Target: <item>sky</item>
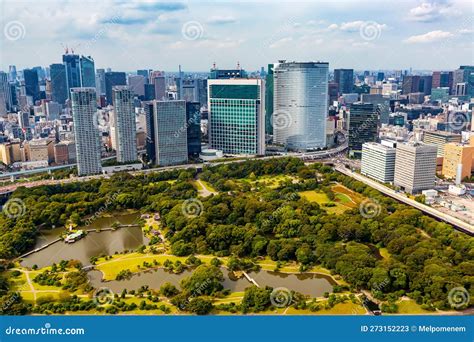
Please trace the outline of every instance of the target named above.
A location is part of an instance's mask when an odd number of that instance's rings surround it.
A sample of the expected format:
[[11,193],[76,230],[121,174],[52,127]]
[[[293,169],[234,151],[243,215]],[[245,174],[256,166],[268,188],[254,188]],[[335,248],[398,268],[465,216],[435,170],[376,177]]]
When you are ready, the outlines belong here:
[[462,0],[376,0],[368,1],[346,0],[289,2],[281,1],[201,1],[169,2],[137,0],[71,0],[67,1],[53,0],[24,1],[20,0],[0,0],[0,24],[2,28],[0,51],[0,69],[7,71],[9,65],[16,65],[18,70],[39,65],[44,66],[60,62],[66,46],[74,49],[75,53],[93,56],[97,68],[111,68],[118,71],[130,71],[141,69],[175,71],[181,63],[183,71],[207,71],[215,63],[218,68],[234,68],[239,62],[242,68],[251,71],[281,59],[303,61],[328,61],[331,68],[352,68],[359,70],[413,69],[418,70],[452,70],[463,64],[472,64],[474,60],[474,2]]

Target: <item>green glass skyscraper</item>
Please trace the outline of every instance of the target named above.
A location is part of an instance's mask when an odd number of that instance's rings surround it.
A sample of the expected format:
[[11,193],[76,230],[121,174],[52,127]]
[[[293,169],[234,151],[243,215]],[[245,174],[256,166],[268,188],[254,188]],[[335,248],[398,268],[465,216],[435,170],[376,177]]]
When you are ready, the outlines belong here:
[[208,80],[209,133],[209,139],[211,148],[221,150],[225,153],[230,154],[264,155],[265,151],[265,82],[260,79],[221,79],[217,80]]

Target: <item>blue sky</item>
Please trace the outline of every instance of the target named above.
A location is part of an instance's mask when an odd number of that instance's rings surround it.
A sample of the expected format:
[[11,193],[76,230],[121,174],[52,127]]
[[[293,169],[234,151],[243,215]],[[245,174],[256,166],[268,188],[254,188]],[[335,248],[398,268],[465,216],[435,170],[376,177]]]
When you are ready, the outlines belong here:
[[207,71],[215,61],[219,68],[234,68],[238,61],[244,69],[253,70],[279,59],[307,61],[318,60],[330,62],[330,69],[341,67],[360,69],[421,69],[444,70],[454,69],[461,64],[470,64],[474,59],[473,28],[474,2],[461,0],[425,0],[419,1],[391,0],[355,1],[347,0],[290,2],[280,1],[219,1],[205,2],[197,1],[175,2],[135,1],[39,0],[35,1],[1,0],[0,21],[3,33],[1,37],[0,68],[5,71],[11,63],[21,68],[60,62],[64,44],[74,48],[76,53],[92,55],[98,67],[110,67],[115,70],[129,71],[144,68],[175,71],[180,63],[184,70]]

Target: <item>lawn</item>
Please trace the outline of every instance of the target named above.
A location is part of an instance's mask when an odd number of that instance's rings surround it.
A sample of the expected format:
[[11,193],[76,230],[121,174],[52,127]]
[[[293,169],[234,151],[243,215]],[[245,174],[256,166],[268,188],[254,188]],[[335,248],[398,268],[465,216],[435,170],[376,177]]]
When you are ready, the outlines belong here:
[[398,306],[398,313],[401,314],[433,314],[433,312],[426,310],[422,309],[420,305],[417,304],[414,300],[406,298],[404,298],[396,303]]
[[289,308],[286,312],[287,315],[362,315],[366,314],[366,310],[359,304],[355,304],[349,301],[345,303],[339,303],[330,309],[329,310],[323,309],[314,312],[310,310],[298,310],[292,307]]
[[[350,207],[337,201],[333,202],[329,200],[326,194],[322,192],[317,192],[313,190],[307,191],[299,192],[299,194],[311,202],[315,202],[319,204],[324,210],[330,214],[339,214],[343,213],[347,210],[351,209]],[[324,205],[329,203],[333,203],[335,205],[328,207]],[[335,199],[337,200],[337,194]]]

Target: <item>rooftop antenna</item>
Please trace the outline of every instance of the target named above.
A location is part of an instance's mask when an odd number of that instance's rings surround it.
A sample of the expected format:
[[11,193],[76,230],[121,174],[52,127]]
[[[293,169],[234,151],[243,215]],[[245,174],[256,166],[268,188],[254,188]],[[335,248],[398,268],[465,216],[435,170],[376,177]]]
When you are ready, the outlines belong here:
[[240,64],[240,63],[238,60],[237,65],[237,69],[240,70],[241,69]]
[[216,69],[216,62],[213,62],[213,69]]

